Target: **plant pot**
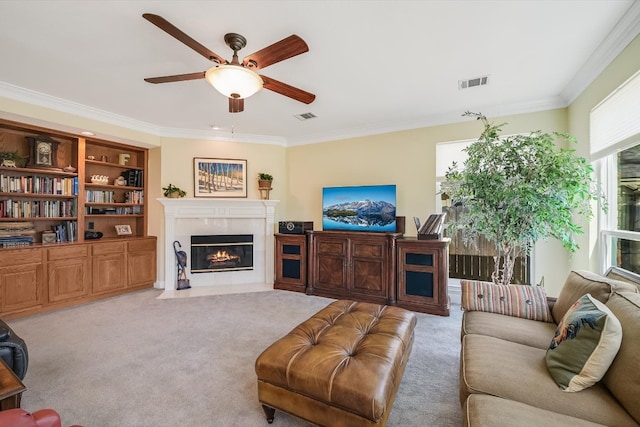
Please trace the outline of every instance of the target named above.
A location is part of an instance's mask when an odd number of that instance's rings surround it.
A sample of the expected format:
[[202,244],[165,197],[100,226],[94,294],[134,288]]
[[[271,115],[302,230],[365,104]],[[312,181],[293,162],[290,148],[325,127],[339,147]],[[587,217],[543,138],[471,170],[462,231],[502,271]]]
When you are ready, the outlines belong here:
[[166,196],[169,198],[178,198],[180,197],[178,192],[172,192],[174,193],[170,193]]
[[260,180],[259,178],[258,183],[260,189],[271,189],[272,180]]

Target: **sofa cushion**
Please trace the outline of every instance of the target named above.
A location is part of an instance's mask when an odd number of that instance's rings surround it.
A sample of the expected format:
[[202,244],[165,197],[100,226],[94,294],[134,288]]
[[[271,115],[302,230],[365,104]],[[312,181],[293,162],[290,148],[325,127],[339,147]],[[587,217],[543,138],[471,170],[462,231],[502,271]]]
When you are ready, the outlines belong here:
[[640,293],[615,293],[605,305],[616,315],[622,327],[622,342],[617,355],[602,381],[639,424],[640,422],[640,382]]
[[547,301],[547,297],[544,288],[538,286],[520,285],[497,285],[493,283],[479,281],[461,280],[462,294],[461,301],[463,309],[467,311],[483,311],[534,320],[549,322],[553,322]]
[[578,270],[570,272],[560,293],[552,309],[552,315],[556,322],[560,321],[567,311],[579,298],[588,293],[601,302],[606,303],[611,294],[616,291],[629,292],[638,292],[637,287],[632,284],[607,278],[588,271]]
[[567,312],[559,323],[545,357],[547,367],[552,377],[565,392],[577,392],[593,385],[602,378],[611,364],[619,349],[622,338],[622,329],[619,321],[604,304],[593,298],[589,293],[577,300]]
[[488,336],[471,334],[463,336],[461,353],[460,396],[462,403],[472,393],[486,394],[520,402],[542,409],[583,419],[600,424],[620,426],[637,426],[636,422],[616,400],[601,382],[578,393],[566,393],[561,390],[549,374],[545,361],[546,351]]
[[547,349],[556,329],[556,325],[552,323],[531,320],[515,317],[479,311],[464,311],[462,318],[462,322],[461,331],[463,336],[467,334],[477,334],[491,336],[526,345],[542,349]]
[[603,424],[594,423],[574,417],[545,410],[525,404],[488,395],[478,394],[472,394],[465,402],[463,410],[463,426],[472,427],[512,427],[516,425],[531,427],[569,426],[576,427],[590,427],[603,426]]

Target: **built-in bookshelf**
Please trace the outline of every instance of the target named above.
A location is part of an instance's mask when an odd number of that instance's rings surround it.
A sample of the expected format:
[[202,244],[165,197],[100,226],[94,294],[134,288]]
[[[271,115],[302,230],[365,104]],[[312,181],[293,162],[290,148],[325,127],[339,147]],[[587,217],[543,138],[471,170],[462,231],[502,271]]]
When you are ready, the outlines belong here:
[[[57,241],[67,242],[84,241],[84,231],[100,232],[103,238],[118,237],[115,225],[127,225],[131,230],[131,237],[141,237],[146,235],[146,185],[147,149],[103,140],[84,137],[4,120],[0,120],[0,154],[13,160],[0,167],[0,222],[30,222],[33,226],[29,236],[32,243],[42,243],[42,233],[55,232]],[[37,147],[40,140],[45,141],[55,148],[51,153],[51,160],[44,166],[33,158],[38,155]],[[21,243],[25,243],[24,234],[17,235]],[[6,240],[8,235],[0,235]],[[68,232],[62,234],[61,228]],[[12,232],[10,228],[4,233]]]

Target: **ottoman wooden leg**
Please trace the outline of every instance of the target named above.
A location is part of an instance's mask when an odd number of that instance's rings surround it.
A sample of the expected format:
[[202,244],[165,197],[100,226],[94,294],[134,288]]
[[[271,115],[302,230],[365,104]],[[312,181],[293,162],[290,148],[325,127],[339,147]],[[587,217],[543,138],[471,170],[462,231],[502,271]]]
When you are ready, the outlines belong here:
[[266,405],[262,405],[263,410],[266,416],[267,421],[269,424],[273,423],[275,414],[275,409],[270,407]]

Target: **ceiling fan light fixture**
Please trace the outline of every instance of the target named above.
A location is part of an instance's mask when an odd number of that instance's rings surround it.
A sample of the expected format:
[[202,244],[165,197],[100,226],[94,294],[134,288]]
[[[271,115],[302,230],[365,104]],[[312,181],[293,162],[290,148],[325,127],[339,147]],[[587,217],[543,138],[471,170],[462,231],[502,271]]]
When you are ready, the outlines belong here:
[[248,98],[263,88],[263,80],[258,74],[251,70],[238,65],[225,64],[215,66],[206,71],[205,78],[207,82],[222,94],[228,97],[239,98]]

